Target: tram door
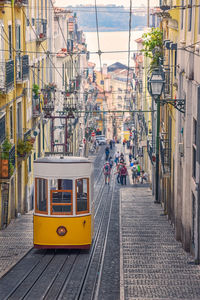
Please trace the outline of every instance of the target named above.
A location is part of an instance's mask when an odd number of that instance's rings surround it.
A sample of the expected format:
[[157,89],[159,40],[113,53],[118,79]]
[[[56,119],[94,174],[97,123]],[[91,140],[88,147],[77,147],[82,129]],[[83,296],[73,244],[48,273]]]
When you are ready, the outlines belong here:
[[51,202],[51,214],[53,215],[64,214],[68,215],[69,214],[73,214],[73,184],[72,180],[66,179],[57,179],[55,180],[51,180],[50,182]]

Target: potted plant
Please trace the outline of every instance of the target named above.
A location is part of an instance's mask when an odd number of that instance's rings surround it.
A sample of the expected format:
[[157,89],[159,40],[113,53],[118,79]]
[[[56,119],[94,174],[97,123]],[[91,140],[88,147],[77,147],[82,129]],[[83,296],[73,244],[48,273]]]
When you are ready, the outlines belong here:
[[24,158],[31,152],[33,148],[33,143],[32,145],[31,141],[27,140],[28,141],[24,141],[20,139],[19,138],[17,145],[17,152],[19,156],[20,157]]
[[9,151],[11,150],[12,146],[12,145],[9,141],[8,139],[5,139],[1,147],[1,177],[3,178],[7,178],[9,174]]
[[36,99],[39,97],[40,90],[38,85],[37,84],[33,84],[33,86],[32,90],[34,95],[33,94],[35,100]]

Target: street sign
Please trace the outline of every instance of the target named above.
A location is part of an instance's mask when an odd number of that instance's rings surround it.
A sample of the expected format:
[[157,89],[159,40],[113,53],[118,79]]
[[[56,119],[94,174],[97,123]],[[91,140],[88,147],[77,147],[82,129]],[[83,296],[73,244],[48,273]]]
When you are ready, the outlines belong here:
[[95,132],[92,132],[91,136],[92,134],[93,138],[95,136]]
[[132,132],[130,132],[130,136],[132,136]]

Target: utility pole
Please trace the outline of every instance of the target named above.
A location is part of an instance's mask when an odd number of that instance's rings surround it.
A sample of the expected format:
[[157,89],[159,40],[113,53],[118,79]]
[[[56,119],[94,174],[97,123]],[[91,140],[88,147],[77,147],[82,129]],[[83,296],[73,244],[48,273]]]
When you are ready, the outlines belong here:
[[150,0],[147,0],[147,27],[151,26],[150,25],[149,22],[150,8]]

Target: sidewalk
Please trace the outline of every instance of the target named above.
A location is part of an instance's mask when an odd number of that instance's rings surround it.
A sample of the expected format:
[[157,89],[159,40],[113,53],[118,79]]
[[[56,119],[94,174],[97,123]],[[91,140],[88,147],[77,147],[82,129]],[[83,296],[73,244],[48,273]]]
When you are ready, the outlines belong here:
[[120,277],[121,281],[120,284],[121,300],[126,299],[130,300],[137,299],[150,299],[154,300],[159,299],[172,299],[176,300],[185,299],[189,300],[194,299],[200,299],[200,267],[194,264],[193,258],[183,250],[180,243],[175,240],[173,229],[167,220],[167,217],[163,215],[161,205],[155,205],[149,187],[131,187],[121,189],[120,198],[120,264]]
[[33,247],[33,221],[32,223],[33,217],[32,212],[22,215],[19,218],[12,220],[8,227],[0,231],[0,278],[14,265]]

